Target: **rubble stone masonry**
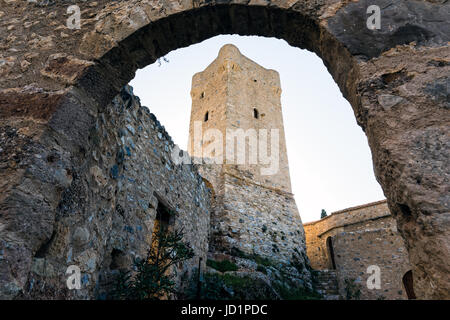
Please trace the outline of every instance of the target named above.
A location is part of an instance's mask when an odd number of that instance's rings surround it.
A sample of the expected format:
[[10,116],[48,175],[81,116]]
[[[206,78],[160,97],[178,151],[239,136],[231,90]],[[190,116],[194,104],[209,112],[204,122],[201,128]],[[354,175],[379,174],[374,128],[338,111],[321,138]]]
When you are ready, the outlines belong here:
[[[30,264],[30,271],[21,283],[0,292],[0,298],[15,297],[38,299],[100,299],[107,298],[108,287],[118,270],[130,270],[135,258],[145,258],[150,247],[157,207],[162,205],[171,212],[174,229],[183,229],[185,241],[189,243],[196,255],[177,269],[178,281],[188,280],[202,258],[202,267],[205,267],[208,240],[211,194],[194,165],[174,165],[171,159],[171,154],[174,144],[168,134],[148,108],[141,106],[138,98],[133,95],[131,87],[127,86],[113,100],[111,104],[97,110],[92,105],[91,112],[95,113],[95,122],[89,130],[87,143],[83,147],[83,162],[66,166],[55,145],[55,149],[35,155],[48,165],[67,186],[58,205],[55,220],[46,222],[53,227],[53,233],[28,261],[26,255],[22,256],[23,263]],[[66,270],[71,264],[81,268],[81,290],[68,290],[66,284]],[[32,233],[43,224],[24,223],[22,227]],[[17,241],[0,238],[4,246],[21,245]],[[7,255],[0,255],[0,259],[12,259]],[[21,135],[12,129],[10,134]]]

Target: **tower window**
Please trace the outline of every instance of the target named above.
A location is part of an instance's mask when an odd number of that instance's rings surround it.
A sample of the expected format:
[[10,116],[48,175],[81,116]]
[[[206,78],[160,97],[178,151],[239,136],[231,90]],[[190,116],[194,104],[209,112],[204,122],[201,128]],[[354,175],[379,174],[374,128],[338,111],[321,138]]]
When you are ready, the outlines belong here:
[[202,100],[205,96],[205,92],[201,92],[200,97]]
[[254,118],[257,119],[259,118],[259,113],[257,109],[255,108],[254,107],[253,112]]
[[204,117],[204,122],[207,122],[209,118],[209,112],[206,112],[205,116]]

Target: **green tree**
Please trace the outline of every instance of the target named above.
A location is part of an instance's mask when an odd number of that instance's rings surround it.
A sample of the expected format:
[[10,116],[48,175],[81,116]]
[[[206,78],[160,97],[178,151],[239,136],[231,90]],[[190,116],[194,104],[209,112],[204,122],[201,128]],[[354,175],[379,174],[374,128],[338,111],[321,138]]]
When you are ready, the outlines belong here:
[[355,279],[345,279],[345,285],[346,299],[349,300],[359,300],[361,296],[361,285],[358,283],[356,283]]
[[156,300],[175,292],[175,274],[171,271],[171,267],[177,264],[190,259],[195,255],[193,251],[188,243],[183,242],[183,231],[168,232],[163,228],[156,234],[158,239],[149,251],[146,259],[135,259],[134,266],[135,273],[133,276],[131,271],[120,271],[114,283],[114,288],[111,294],[113,299],[128,300]]
[[327,212],[323,209],[321,211],[321,219],[325,218],[327,216]]

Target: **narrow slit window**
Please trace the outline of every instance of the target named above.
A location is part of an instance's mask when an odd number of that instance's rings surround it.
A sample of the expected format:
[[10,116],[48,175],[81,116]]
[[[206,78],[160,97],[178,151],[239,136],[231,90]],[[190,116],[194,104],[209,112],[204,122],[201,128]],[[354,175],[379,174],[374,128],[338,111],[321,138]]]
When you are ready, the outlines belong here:
[[204,118],[204,122],[207,122],[209,118],[209,112],[206,112]]
[[254,118],[257,119],[259,118],[259,113],[257,109],[255,108],[254,107],[253,112]]

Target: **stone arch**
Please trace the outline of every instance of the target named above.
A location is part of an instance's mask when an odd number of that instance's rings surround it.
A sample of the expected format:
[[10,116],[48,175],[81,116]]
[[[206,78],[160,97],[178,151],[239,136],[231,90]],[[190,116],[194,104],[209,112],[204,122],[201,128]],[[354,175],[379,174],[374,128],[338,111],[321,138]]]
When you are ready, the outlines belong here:
[[[0,100],[1,131],[7,133],[1,146],[10,154],[15,154],[17,166],[9,165],[11,159],[3,158],[2,176],[6,177],[0,200],[2,217],[0,222],[8,234],[2,241],[13,236],[15,244],[6,248],[9,260],[0,262],[0,290],[5,297],[12,297],[24,286],[33,253],[52,236],[56,207],[63,191],[72,182],[71,167],[81,167],[88,152],[84,146],[97,109],[106,106],[122,87],[132,79],[136,70],[149,64],[174,49],[190,45],[219,34],[232,33],[282,38],[293,46],[313,51],[321,58],[353,109],[358,123],[366,133],[373,158],[375,174],[383,189],[407,245],[414,272],[416,290],[420,298],[448,298],[450,269],[449,228],[448,174],[445,164],[449,157],[448,139],[450,118],[448,108],[449,38],[448,5],[424,1],[402,1],[390,8],[383,9],[383,29],[376,31],[365,29],[366,1],[250,1],[156,1],[134,0],[115,2],[100,0],[96,4],[80,3],[83,22],[80,30],[64,30],[66,6],[60,3],[39,4],[10,2],[2,9],[17,32],[30,33],[22,24],[25,11],[28,19],[45,25],[31,41],[8,37],[7,23],[0,30],[1,38],[7,40],[1,50],[3,55]],[[50,163],[38,160],[34,154],[47,155],[55,151],[60,160]],[[30,227],[23,228],[24,221],[30,221]],[[374,0],[371,4],[382,4],[380,0]]]

